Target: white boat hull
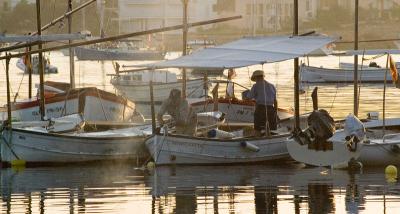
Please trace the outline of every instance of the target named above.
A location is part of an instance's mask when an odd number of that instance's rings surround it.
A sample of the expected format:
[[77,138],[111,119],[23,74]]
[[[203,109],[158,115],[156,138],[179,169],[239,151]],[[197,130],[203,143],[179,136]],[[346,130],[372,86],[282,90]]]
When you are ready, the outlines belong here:
[[[45,107],[47,118],[57,118],[63,116],[82,112],[86,121],[116,121],[135,122],[141,115],[136,111],[135,106],[132,102],[112,94],[98,91],[94,87],[77,91],[78,94],[70,93],[57,94],[56,96],[47,98]],[[13,103],[12,108],[12,119],[18,121],[31,121],[40,120],[39,103],[35,98],[35,100]],[[5,110],[0,112],[0,120],[7,120],[7,112]]]
[[[146,146],[155,161],[156,165],[185,164],[223,164],[244,163],[270,161],[289,158],[285,143],[285,141],[289,135],[282,135],[271,138],[224,140],[200,138],[194,138],[182,136],[168,136],[156,135],[146,140]],[[242,142],[250,143],[259,148],[259,151],[248,150],[241,145]]]
[[358,159],[364,166],[384,166],[392,164],[393,165],[399,165],[400,163],[400,151],[396,150],[393,149],[394,146],[400,147],[400,141],[394,142],[379,142],[375,141],[371,141],[371,143],[366,143],[363,147],[360,155]]
[[[7,129],[3,130],[3,134],[1,146],[1,161],[10,163],[17,159],[8,146],[9,145],[18,157],[20,159],[24,160],[28,163],[58,163],[81,162],[96,161],[117,160],[121,160],[141,158],[146,158],[148,154],[144,145],[145,136],[78,136],[71,134],[56,134],[40,132],[30,130],[13,128],[12,131]],[[4,142],[7,141],[8,145]]]
[[[354,71],[351,69],[336,69],[322,68],[302,65],[300,73],[302,82],[317,83],[326,83],[349,82],[353,82],[354,78]],[[363,82],[382,82],[384,81],[386,69],[384,68],[371,68],[359,71],[359,78]],[[391,82],[392,80],[391,72],[389,70],[386,77],[388,82]]]
[[344,131],[337,131],[332,138],[328,139],[332,142],[332,148],[324,150],[322,149],[318,150],[314,149],[309,149],[309,144],[302,145],[293,139],[286,141],[287,149],[291,157],[295,160],[302,163],[313,166],[327,166],[335,168],[344,168],[348,166],[348,162],[352,159],[356,160],[360,156],[360,152],[362,149],[362,143],[358,143],[356,151],[350,151],[347,146]]
[[[225,113],[226,122],[241,122],[254,123],[254,115],[255,107],[254,103],[252,104],[236,103],[234,102],[230,103],[225,101],[223,102],[218,102],[218,111]],[[206,112],[213,111],[214,105],[212,101],[204,101],[191,104],[194,112]],[[280,120],[284,120],[294,116],[293,114],[287,110],[283,109],[278,109],[277,115]]]
[[[150,104],[150,89],[148,84],[122,84],[118,81],[113,79],[111,82],[120,94],[125,97],[133,101],[137,104]],[[154,101],[159,104],[167,98],[169,97],[169,94],[172,89],[177,89],[182,90],[182,82],[173,82],[171,83],[157,83],[159,84],[154,83],[153,87]],[[191,80],[187,81],[187,87],[186,93],[188,98],[196,98],[200,97],[204,95],[204,79],[197,79],[195,80]]]

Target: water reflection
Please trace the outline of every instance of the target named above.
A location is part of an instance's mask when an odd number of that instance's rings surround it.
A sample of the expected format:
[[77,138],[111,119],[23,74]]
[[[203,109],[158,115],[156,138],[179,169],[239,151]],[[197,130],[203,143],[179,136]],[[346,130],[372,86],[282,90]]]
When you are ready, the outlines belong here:
[[388,213],[393,213],[400,208],[400,186],[396,183],[387,183],[381,169],[369,169],[361,173],[349,173],[345,171],[336,170],[332,171],[324,168],[304,168],[300,165],[290,164],[285,167],[279,167],[272,165],[215,166],[211,167],[204,166],[176,167],[158,167],[152,171],[135,170],[132,165],[110,165],[100,166],[96,165],[80,166],[33,168],[17,171],[10,169],[1,169],[1,191],[2,205],[0,209],[0,213],[60,213],[178,213],[337,213],[380,213],[384,211]]

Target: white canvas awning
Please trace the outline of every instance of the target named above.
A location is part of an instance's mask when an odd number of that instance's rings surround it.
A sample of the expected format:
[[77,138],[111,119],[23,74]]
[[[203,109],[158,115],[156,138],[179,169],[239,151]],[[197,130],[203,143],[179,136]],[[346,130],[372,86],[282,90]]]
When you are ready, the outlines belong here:
[[398,49],[373,49],[369,50],[348,50],[344,53],[349,56],[356,55],[373,55],[390,54],[400,54],[400,50]]
[[255,37],[239,39],[239,40],[222,45],[200,50],[189,55],[172,60],[165,61],[141,65],[138,67],[145,67],[157,69],[160,68],[236,68],[249,66],[259,64],[277,62],[305,56],[314,51],[322,48],[335,40],[334,38],[325,36],[298,36],[294,37],[288,36],[272,36],[270,37]]

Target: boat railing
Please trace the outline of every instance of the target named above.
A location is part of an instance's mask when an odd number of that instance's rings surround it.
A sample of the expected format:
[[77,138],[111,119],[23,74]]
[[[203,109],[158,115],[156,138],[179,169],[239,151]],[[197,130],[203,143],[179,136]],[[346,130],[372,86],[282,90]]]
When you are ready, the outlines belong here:
[[383,136],[383,142],[384,144],[386,140],[400,140],[400,133],[396,133],[392,134],[387,134]]

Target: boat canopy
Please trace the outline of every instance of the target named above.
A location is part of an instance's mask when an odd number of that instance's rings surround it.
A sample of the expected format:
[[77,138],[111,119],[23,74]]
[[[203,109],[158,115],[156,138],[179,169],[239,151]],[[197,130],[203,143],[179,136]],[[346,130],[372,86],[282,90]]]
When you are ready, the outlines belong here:
[[345,55],[351,56],[354,55],[373,55],[390,54],[400,54],[400,50],[398,49],[371,49],[369,50],[349,50],[345,51]]
[[154,69],[165,68],[220,68],[224,69],[244,67],[259,64],[278,62],[308,55],[314,51],[320,49],[335,40],[334,38],[325,36],[271,36],[267,37],[255,37],[243,38],[223,45],[207,48],[197,51],[192,54],[180,57],[176,59],[148,64],[137,65],[140,67],[146,67]]

